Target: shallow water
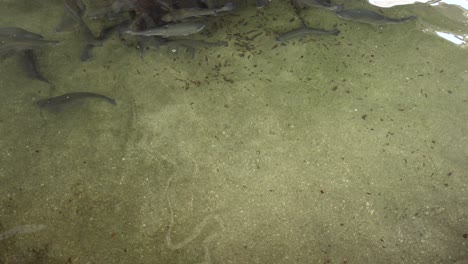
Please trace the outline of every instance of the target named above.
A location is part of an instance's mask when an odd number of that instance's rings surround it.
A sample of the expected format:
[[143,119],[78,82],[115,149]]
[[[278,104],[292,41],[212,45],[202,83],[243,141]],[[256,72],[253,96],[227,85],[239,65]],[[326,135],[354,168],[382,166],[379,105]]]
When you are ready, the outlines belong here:
[[[466,49],[436,36],[431,30],[446,29],[466,34],[466,22],[448,11],[421,4],[384,9],[385,14],[396,17],[418,15],[418,21],[406,24],[378,27],[341,20],[328,10],[306,9],[297,13],[287,1],[276,1],[261,10],[252,7],[212,19],[206,31],[194,37],[198,39],[230,42],[227,47],[198,48],[193,59],[187,52],[164,49],[142,52],[133,44],[126,45],[116,34],[101,47],[95,48],[93,61],[80,63],[80,54],[84,44],[77,30],[58,34],[53,32],[63,14],[61,1],[0,1],[0,27],[18,26],[62,42],[58,46],[40,50],[38,63],[41,71],[53,85],[27,78],[19,59],[13,55],[0,61],[0,83],[3,101],[0,110],[0,263],[468,263],[468,257],[468,161],[468,54]],[[96,92],[115,98],[117,107],[95,99],[78,102],[57,113],[37,108],[34,101],[70,92]],[[339,36],[319,36],[278,45],[275,40],[278,34],[301,26],[299,15],[312,27],[342,30]],[[372,8],[361,2],[345,2],[348,8]],[[101,22],[87,20],[93,31],[99,31]]]

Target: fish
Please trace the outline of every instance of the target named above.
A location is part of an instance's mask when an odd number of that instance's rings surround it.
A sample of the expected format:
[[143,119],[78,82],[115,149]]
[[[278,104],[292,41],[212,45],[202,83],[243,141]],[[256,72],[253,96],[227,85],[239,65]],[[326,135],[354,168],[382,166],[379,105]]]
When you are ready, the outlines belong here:
[[158,36],[152,36],[150,37],[144,37],[140,38],[138,45],[138,47],[140,50],[140,57],[143,58],[145,52],[152,47],[154,47],[158,49],[162,46],[162,44],[168,41],[168,39]]
[[259,9],[263,8],[267,3],[267,2],[271,2],[271,0],[257,0],[256,3],[256,7]]
[[62,19],[60,23],[55,29],[56,32],[60,32],[64,31],[69,30],[75,25],[82,22],[82,18],[85,13],[86,9],[86,7],[82,1],[80,0],[65,0],[64,3],[65,14]]
[[44,40],[42,35],[27,31],[21,28],[15,27],[6,27],[4,28],[0,28],[0,55],[8,54],[11,52],[19,52],[39,48],[45,46],[52,45],[56,45],[60,42],[49,40]]
[[60,24],[56,29],[56,32],[60,32],[78,23],[81,33],[85,41],[85,46],[80,57],[82,62],[92,58],[92,51],[93,47],[98,46],[102,46],[103,41],[99,39],[95,36],[87,25],[83,20],[83,16],[86,10],[86,7],[82,0],[65,0],[64,6],[66,13],[66,15]]
[[[123,28],[129,26],[130,24],[130,20],[125,20],[115,25],[114,25],[104,28],[96,38],[96,40],[102,42],[100,43],[104,43],[114,32],[117,32]],[[91,60],[93,57],[93,51],[96,46],[101,46],[99,45],[95,45],[92,43],[87,43],[83,49],[82,54],[81,52],[80,60],[83,62]]]
[[82,0],[65,0],[65,9],[67,13],[80,27],[82,34],[85,39],[86,44],[98,46],[102,46],[102,41],[98,40],[94,35],[90,29],[83,20],[82,17],[86,9],[85,10],[85,5],[80,1]]
[[[102,6],[102,2],[100,6],[92,8],[86,12],[86,16],[91,19],[108,18],[106,19],[112,20],[117,19],[120,14],[125,12],[129,12],[137,8],[137,2],[133,0],[115,0],[111,3],[107,3],[107,5]],[[91,3],[95,3],[98,1],[93,1]]]
[[129,35],[140,36],[159,36],[166,37],[181,36],[185,36],[197,33],[204,29],[206,26],[206,24],[199,22],[182,22],[174,24],[169,24],[162,26],[147,30],[141,31],[126,30],[126,31],[122,32]]
[[81,33],[84,38],[85,42],[85,46],[81,54],[80,59],[82,62],[90,60],[92,57],[92,51],[94,47],[98,46],[102,46],[103,40],[98,39],[92,32],[85,22],[84,22],[82,18],[86,10],[86,7],[81,0],[65,0],[65,9],[70,18],[76,23],[78,24],[81,30]]
[[123,12],[127,12],[133,10],[137,7],[137,1],[131,0],[115,0],[111,5],[112,12],[115,14],[118,14]]
[[162,16],[161,20],[165,22],[170,22],[183,20],[188,18],[204,16],[215,15],[221,12],[232,11],[230,10],[236,9],[235,8],[234,4],[230,3],[228,3],[223,6],[224,7],[212,9],[206,8],[188,8],[176,9],[169,13]]
[[337,16],[343,19],[355,21],[368,24],[377,25],[399,24],[411,21],[417,19],[417,16],[410,16],[398,19],[387,17],[379,14],[369,10],[355,9],[353,10],[344,10],[336,12]]
[[80,56],[80,60],[81,62],[85,62],[90,60],[93,59],[93,51],[95,46],[90,44],[86,44],[82,51],[81,55]]
[[0,35],[1,37],[20,38],[42,39],[43,39],[43,36],[42,35],[27,31],[27,30],[21,28],[15,27],[6,27],[4,28],[0,28]]
[[36,61],[36,57],[33,50],[40,47],[50,45],[54,45],[58,44],[58,41],[54,41],[44,40],[42,35],[27,31],[21,28],[15,27],[10,27],[6,28],[0,28],[0,55],[13,53],[16,52],[22,53],[23,59],[24,64],[28,74],[31,78],[39,80],[50,84],[50,82],[38,71]]
[[19,52],[39,48],[45,46],[52,45],[56,45],[60,42],[49,40],[44,40],[42,35],[27,31],[21,28],[15,27],[6,27],[4,28],[0,28],[0,55],[7,54],[11,52]]
[[25,67],[29,76],[34,79],[50,84],[50,82],[38,71],[36,61],[36,57],[33,50],[25,50],[24,53],[24,61]]
[[172,44],[180,46],[201,47],[207,47],[224,46],[228,46],[228,42],[226,41],[208,42],[208,41],[189,39],[175,39],[173,40],[169,40],[161,44],[160,46],[166,46],[164,45],[171,46],[171,44]]
[[207,41],[188,39],[177,39],[173,40],[168,40],[160,44],[159,43],[159,47],[167,47],[177,51],[179,49],[185,49],[191,56],[193,59],[195,56],[197,46],[198,47],[211,47],[224,46],[228,46],[228,42],[226,41],[209,42]]
[[322,29],[318,29],[305,26],[280,34],[276,39],[279,42],[283,43],[289,41],[293,39],[300,38],[310,35],[337,35],[341,32],[337,29],[327,30]]
[[17,226],[2,233],[0,233],[0,241],[22,234],[27,234],[40,231],[46,228],[47,226],[43,224],[32,224],[28,225],[25,225]]
[[111,35],[115,32],[119,32],[125,28],[126,28],[131,25],[131,20],[124,20],[116,24],[102,29],[97,38],[98,40],[103,41],[104,41],[110,38]]
[[47,108],[51,110],[56,110],[68,103],[79,100],[80,99],[93,98],[97,98],[102,99],[108,102],[113,105],[117,104],[115,100],[115,99],[108,97],[104,95],[95,93],[87,92],[71,92],[73,93],[68,93],[58,96],[40,100],[35,102],[37,103],[35,104],[42,108]]
[[32,38],[24,38],[20,37],[20,38],[15,37],[13,38],[0,36],[0,55],[6,54],[10,52],[18,52],[35,49],[47,46],[54,46],[60,43],[57,41],[40,39]]
[[342,4],[333,4],[328,0],[293,0],[294,5],[298,8],[313,7],[314,7],[335,11],[340,11],[344,9],[344,5]]

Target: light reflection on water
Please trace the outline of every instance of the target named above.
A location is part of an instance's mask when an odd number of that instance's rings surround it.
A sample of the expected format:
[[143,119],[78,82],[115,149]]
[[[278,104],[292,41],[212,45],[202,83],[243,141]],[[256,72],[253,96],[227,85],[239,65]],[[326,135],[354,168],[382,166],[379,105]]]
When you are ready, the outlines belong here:
[[452,33],[448,32],[435,31],[436,34],[441,37],[457,45],[459,45],[463,47],[465,47],[467,43],[466,42],[467,36],[460,35],[456,35]]
[[[468,24],[468,0],[437,0],[433,1],[417,0],[369,0],[369,3],[376,6],[387,8],[400,5],[407,5],[417,3],[427,3],[432,6],[441,14],[460,25],[458,30],[454,29],[442,28],[432,22],[429,25],[427,21],[420,22],[423,26],[422,31],[442,38],[450,42],[463,48],[467,47],[468,31],[465,29]],[[459,12],[461,8],[462,12]]]

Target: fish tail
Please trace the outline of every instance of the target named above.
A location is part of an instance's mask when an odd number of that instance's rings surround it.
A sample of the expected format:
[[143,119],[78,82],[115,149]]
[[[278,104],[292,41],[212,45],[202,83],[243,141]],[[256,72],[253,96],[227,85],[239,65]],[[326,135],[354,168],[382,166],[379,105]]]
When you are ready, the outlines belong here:
[[338,35],[340,34],[340,30],[336,28],[335,28],[331,30],[330,29],[330,34],[333,35],[337,36]]
[[125,30],[124,31],[123,29],[122,34],[131,35],[136,35],[136,32],[133,31],[129,29]]
[[229,3],[226,3],[223,7],[218,10],[218,12],[223,11],[230,11],[235,9],[235,5],[231,2],[227,2]]

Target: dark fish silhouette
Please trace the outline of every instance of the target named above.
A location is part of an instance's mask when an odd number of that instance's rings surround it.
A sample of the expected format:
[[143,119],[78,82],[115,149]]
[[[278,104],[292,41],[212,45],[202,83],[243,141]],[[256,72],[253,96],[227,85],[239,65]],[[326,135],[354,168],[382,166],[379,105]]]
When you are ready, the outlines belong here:
[[31,78],[39,80],[50,84],[50,83],[38,70],[36,62],[36,57],[33,50],[27,50],[25,51],[24,52],[24,62],[26,70],[28,74]]
[[344,7],[343,4],[333,4],[328,0],[293,0],[293,4],[298,8],[313,7],[325,9],[334,11],[338,11],[343,10]]
[[10,51],[17,51],[15,52],[34,49],[39,48],[46,46],[54,46],[58,44],[60,42],[56,41],[51,41],[38,39],[22,38],[8,39],[4,39],[0,37],[0,54],[6,53]]
[[190,18],[197,17],[215,15],[219,13],[233,10],[236,7],[231,3],[226,3],[223,7],[219,8],[212,9],[206,8],[188,8],[176,9],[169,13],[162,16],[161,20],[165,22],[179,21]]
[[166,37],[185,36],[197,33],[204,29],[206,26],[206,24],[201,22],[180,22],[182,23],[170,24],[142,31],[138,31],[128,30],[124,31],[123,33],[136,36],[159,36]]
[[376,25],[399,24],[414,20],[418,17],[414,16],[411,16],[403,18],[397,19],[384,16],[372,11],[366,10],[357,9],[353,10],[347,10],[337,11],[336,13],[338,17],[348,20],[356,21],[358,22]]
[[56,41],[44,40],[42,36],[38,34],[30,32],[20,28],[14,27],[8,27],[6,28],[0,28],[0,55],[7,54],[13,52],[17,52],[39,48],[45,46],[57,45],[60,42]]
[[266,5],[266,1],[268,0],[257,0],[256,3],[256,7],[260,9],[261,8],[262,8]]
[[83,4],[81,0],[65,0],[65,9],[67,13],[79,26],[87,44],[98,46],[102,45],[102,42],[98,40],[97,39],[89,28],[83,20],[82,17],[86,9],[85,10],[85,5]]
[[276,38],[277,41],[283,43],[293,39],[300,38],[310,35],[337,35],[341,32],[337,29],[328,30],[311,28],[306,26],[302,26],[302,27],[283,33]]
[[[102,43],[109,39],[111,35],[115,32],[117,32],[130,24],[130,20],[125,20],[120,23],[104,28],[96,38],[96,40],[101,42]],[[89,44],[86,44],[81,54],[80,59],[83,62],[90,60],[93,58],[93,51],[96,46],[100,46],[101,45],[96,45],[92,43],[87,43]]]
[[60,108],[67,104],[81,99],[94,98],[102,99],[108,102],[113,105],[116,105],[116,101],[113,99],[104,95],[95,93],[87,92],[75,92],[71,93],[68,93],[58,96],[40,100],[35,103],[42,108],[47,108],[50,110],[60,110]]
[[[111,3],[107,3],[105,6],[95,7],[90,9],[92,10],[88,10],[86,16],[91,19],[106,18],[112,20],[118,18],[118,15],[122,13],[129,12],[137,8],[137,1],[133,0],[115,0]],[[104,1],[99,1],[100,3]],[[95,1],[93,2],[99,2]]]
[[0,36],[4,37],[17,38],[24,38],[39,39],[43,39],[43,37],[42,35],[31,32],[28,31],[21,28],[15,27],[7,27],[3,28],[0,28]]
[[190,55],[192,59],[193,57],[194,59],[197,48],[202,47],[208,48],[211,47],[228,46],[228,42],[224,41],[210,42],[200,40],[188,39],[175,39],[173,40],[168,40],[162,43],[158,44],[158,47],[167,47],[173,49],[177,51],[180,49],[185,49]]
[[36,62],[36,58],[34,50],[43,46],[51,45],[55,45],[59,42],[53,41],[44,40],[42,35],[30,32],[21,28],[15,27],[7,27],[5,28],[0,28],[0,55],[14,53],[19,53],[22,55],[25,68],[27,72],[30,77],[47,83],[50,83],[38,70]]
[[102,46],[103,41],[97,38],[83,20],[83,16],[86,10],[86,7],[82,0],[65,0],[64,9],[65,7],[66,14],[59,26],[55,29],[58,33],[74,25],[78,24],[80,31],[85,42],[85,47],[82,52],[81,57],[81,61],[85,61],[92,58],[92,49],[97,46]]

